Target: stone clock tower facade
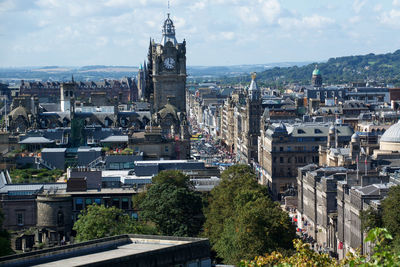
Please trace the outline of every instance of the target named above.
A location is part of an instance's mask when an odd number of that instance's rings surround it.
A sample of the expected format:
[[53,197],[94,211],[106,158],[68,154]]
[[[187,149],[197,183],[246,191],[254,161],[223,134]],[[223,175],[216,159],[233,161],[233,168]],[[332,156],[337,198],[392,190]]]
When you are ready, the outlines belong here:
[[148,57],[148,79],[149,83],[146,86],[146,97],[153,107],[153,112],[156,113],[162,109],[167,104],[174,106],[178,112],[186,113],[186,99],[185,95],[186,79],[186,42],[178,43],[175,36],[175,28],[169,14],[163,26],[161,43],[155,43],[153,39],[150,42]]

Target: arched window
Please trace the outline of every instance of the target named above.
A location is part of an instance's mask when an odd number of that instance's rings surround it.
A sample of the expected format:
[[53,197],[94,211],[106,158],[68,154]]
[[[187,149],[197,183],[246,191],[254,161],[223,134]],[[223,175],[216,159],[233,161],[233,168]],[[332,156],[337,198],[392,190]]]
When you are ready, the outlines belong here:
[[62,211],[60,210],[57,214],[57,225],[59,226],[63,226],[64,224],[64,215]]

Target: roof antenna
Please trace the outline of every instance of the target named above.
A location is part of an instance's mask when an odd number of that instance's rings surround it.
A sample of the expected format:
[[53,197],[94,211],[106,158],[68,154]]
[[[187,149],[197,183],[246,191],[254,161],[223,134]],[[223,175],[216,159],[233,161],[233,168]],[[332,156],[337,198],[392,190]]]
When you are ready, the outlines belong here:
[[168,11],[170,8],[170,1],[168,0]]

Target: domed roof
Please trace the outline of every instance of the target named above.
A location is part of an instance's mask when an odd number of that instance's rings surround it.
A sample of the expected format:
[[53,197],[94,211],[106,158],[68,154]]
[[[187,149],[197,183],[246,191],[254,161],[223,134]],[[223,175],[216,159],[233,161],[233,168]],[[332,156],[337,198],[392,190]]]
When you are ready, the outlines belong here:
[[9,115],[13,117],[12,118],[13,120],[19,117],[19,116],[23,116],[25,118],[29,117],[27,116],[27,112],[25,108],[21,106],[18,106],[18,107],[12,110],[9,114]]
[[312,74],[313,75],[321,75],[320,70],[317,68],[315,68]]
[[357,132],[356,132],[351,136],[351,140],[358,141],[360,140],[360,138]]
[[400,143],[400,121],[388,128],[382,136],[380,140],[380,142],[389,142]]

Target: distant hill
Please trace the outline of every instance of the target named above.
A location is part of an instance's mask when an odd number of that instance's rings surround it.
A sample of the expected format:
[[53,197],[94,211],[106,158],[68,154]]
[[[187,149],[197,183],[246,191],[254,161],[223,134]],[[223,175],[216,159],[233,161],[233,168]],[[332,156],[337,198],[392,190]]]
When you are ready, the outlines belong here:
[[[371,81],[384,82],[389,84],[400,85],[400,49],[393,53],[381,54],[377,55],[373,54],[332,58],[325,62],[317,64],[322,74],[323,82],[328,84],[347,83],[357,81]],[[261,83],[270,84],[280,84],[294,82],[301,84],[310,84],[312,73],[317,63],[313,63],[301,67],[295,66],[283,68],[277,67],[263,71],[256,76]]]
[[[69,81],[73,74],[75,81],[98,81],[106,79],[119,79],[123,77],[135,77],[137,74],[138,67],[134,66],[118,66],[94,65],[92,66],[84,66],[80,67],[62,66],[29,67],[9,68],[0,68],[0,82],[18,82],[23,79],[26,80],[49,81]],[[260,72],[273,67],[287,67],[297,65],[302,66],[310,62],[283,62],[281,63],[274,63],[245,65],[223,66],[187,66],[188,81],[192,81],[197,80],[202,81],[210,79],[213,80],[220,77],[233,77],[244,76],[252,72]]]

